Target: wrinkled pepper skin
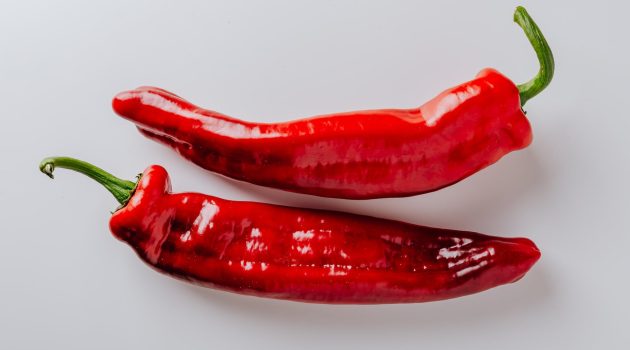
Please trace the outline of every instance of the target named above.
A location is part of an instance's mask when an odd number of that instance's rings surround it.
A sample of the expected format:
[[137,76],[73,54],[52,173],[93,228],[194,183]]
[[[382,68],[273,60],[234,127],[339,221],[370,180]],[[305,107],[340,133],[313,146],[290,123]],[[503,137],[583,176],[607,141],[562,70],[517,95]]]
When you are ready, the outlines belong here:
[[409,196],[437,190],[457,182],[494,163],[509,152],[527,147],[532,139],[531,127],[521,108],[518,88],[512,81],[493,69],[485,69],[473,80],[445,91],[419,108],[360,111],[322,116],[275,124],[245,122],[213,111],[200,108],[173,94],[159,88],[143,87],[118,94],[113,101],[113,108],[117,114],[135,123],[144,135],[171,147],[184,157],[206,169],[239,180],[289,191],[327,197],[362,199]]
[[249,295],[306,302],[359,304],[425,302],[457,297],[478,292],[520,279],[541,256],[535,244],[526,238],[499,238],[476,233],[425,227],[389,220],[337,212],[293,208],[259,203],[230,201],[197,193],[171,194],[168,174],[161,166],[151,166],[143,173],[129,202],[111,217],[110,227],[113,234],[130,245],[144,261],[156,269],[183,280],[210,287]]

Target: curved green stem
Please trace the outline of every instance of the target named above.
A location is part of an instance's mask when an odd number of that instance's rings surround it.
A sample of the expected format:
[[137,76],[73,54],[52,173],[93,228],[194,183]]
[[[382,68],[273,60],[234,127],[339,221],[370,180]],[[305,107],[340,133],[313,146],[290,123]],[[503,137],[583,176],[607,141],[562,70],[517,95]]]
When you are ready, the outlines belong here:
[[43,159],[39,166],[40,171],[51,178],[54,178],[53,173],[56,167],[73,170],[88,176],[104,186],[116,199],[122,206],[126,205],[134,191],[136,187],[136,183],[118,178],[109,173],[104,170],[86,162],[76,159],[68,157],[51,157]]
[[537,55],[540,65],[539,73],[531,80],[523,84],[518,85],[518,89],[520,94],[521,106],[524,106],[527,101],[535,96],[546,88],[552,80],[554,72],[554,60],[552,52],[545,38],[537,25],[524,8],[519,5],[514,14],[514,20],[524,31],[527,37],[534,49]]

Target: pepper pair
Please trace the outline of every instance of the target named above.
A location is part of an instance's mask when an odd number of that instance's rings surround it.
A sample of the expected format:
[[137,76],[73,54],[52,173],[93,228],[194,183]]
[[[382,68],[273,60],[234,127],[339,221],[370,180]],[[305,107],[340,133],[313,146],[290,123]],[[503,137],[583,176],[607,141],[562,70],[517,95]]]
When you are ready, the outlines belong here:
[[[526,238],[498,238],[477,233],[424,227],[395,221],[337,212],[303,209],[249,202],[236,202],[196,193],[173,194],[165,168],[154,165],[146,169],[136,183],[119,179],[99,168],[72,158],[56,157],[43,160],[39,168],[50,177],[57,166],[86,174],[106,187],[122,205],[111,217],[110,228],[116,237],[128,243],[145,262],[163,272],[194,283],[246,294],[301,301],[333,303],[391,303],[433,301],[474,293],[520,279],[541,256],[535,244]],[[351,112],[275,124],[250,123],[198,107],[163,89],[144,87],[121,93],[114,98],[113,107],[118,114],[134,122],[144,135],[170,146],[183,156],[209,170],[237,179],[280,189],[328,197],[359,199],[406,196],[433,191],[459,181],[496,161],[509,152],[526,147],[531,141],[531,129],[521,107],[550,83],[553,73],[553,56],[542,34],[524,8],[518,7],[514,19],[522,27],[537,53],[541,67],[533,81],[518,86],[495,70],[485,69],[473,80],[448,90],[419,108]]]

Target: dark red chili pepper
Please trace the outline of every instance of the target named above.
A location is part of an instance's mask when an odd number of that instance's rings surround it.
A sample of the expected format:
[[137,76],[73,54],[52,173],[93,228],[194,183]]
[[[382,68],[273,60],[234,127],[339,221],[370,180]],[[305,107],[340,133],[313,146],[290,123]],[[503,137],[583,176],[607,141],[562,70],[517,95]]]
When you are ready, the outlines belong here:
[[39,169],[51,177],[55,167],[67,168],[84,173],[104,185],[122,205],[111,217],[110,226],[113,235],[128,243],[146,263],[160,271],[187,281],[224,290],[259,296],[300,301],[330,303],[396,303],[433,301],[471,294],[520,279],[541,256],[535,244],[526,238],[499,238],[476,233],[425,227],[394,221],[338,212],[294,208],[259,203],[230,201],[198,193],[171,194],[168,176],[164,168],[155,165],[147,168],[136,183],[119,179],[97,167],[75,159],[59,157],[43,159]]
[[405,196],[433,191],[457,182],[490,165],[509,152],[523,148],[530,144],[532,137],[530,125],[520,107],[547,86],[552,78],[554,66],[553,56],[541,32],[523,8],[517,8],[514,20],[522,27],[537,53],[541,65],[539,73],[532,81],[518,86],[495,70],[486,68],[473,80],[448,90],[419,108],[361,111],[329,115],[276,124],[246,122],[209,110],[202,109],[173,94],[159,88],[143,87],[118,94],[113,101],[113,107],[117,114],[134,122],[144,135],[170,146],[186,158],[206,169],[240,180],[290,191],[329,197],[360,199]]

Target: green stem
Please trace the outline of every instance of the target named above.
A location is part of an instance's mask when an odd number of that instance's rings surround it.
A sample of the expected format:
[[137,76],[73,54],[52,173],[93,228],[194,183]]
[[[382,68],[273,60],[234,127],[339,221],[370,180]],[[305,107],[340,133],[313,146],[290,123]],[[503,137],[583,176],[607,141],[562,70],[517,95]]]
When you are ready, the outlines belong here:
[[518,89],[520,94],[521,106],[524,106],[528,100],[532,98],[545,89],[551,81],[554,73],[554,60],[552,52],[545,38],[537,25],[524,8],[519,5],[514,14],[514,20],[524,31],[527,37],[534,49],[537,55],[539,61],[540,67],[538,74],[531,80],[523,84],[518,85]]
[[66,157],[51,157],[43,159],[39,166],[40,171],[51,178],[54,178],[53,174],[55,167],[64,168],[76,171],[85,175],[93,179],[105,187],[116,199],[122,206],[126,205],[134,191],[136,187],[136,183],[118,178],[109,173],[104,170],[86,162],[77,159]]

